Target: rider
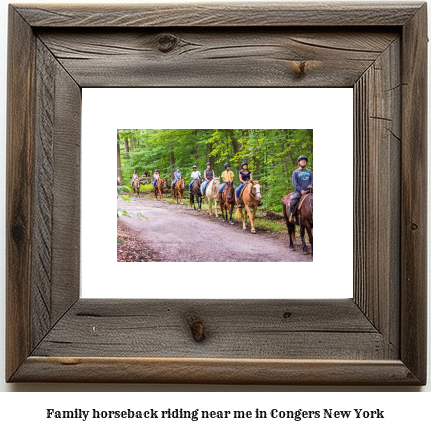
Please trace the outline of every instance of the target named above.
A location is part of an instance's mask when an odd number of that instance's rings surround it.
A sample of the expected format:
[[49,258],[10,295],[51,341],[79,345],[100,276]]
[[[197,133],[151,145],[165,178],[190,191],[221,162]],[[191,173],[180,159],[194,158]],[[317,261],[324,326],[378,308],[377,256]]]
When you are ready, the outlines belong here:
[[211,168],[211,163],[209,162],[207,162],[206,166],[206,170],[204,171],[204,175],[205,181],[202,186],[202,194],[205,195],[205,191],[206,187],[210,181],[212,181],[214,177],[214,172]]
[[195,164],[193,167],[193,170],[191,174],[192,180],[190,184],[189,185],[189,190],[191,193],[191,188],[195,180],[196,179],[200,179],[201,177],[201,173],[197,170],[197,166]]
[[241,184],[239,186],[236,190],[237,205],[239,209],[244,207],[244,203],[240,194],[242,189],[248,182],[252,181],[252,173],[248,168],[248,164],[244,161],[241,165],[241,169],[239,173],[239,179]]
[[157,168],[154,172],[153,176],[154,180],[152,184],[153,186],[153,188],[155,188],[160,177],[160,175],[158,170]]
[[230,163],[226,163],[224,166],[225,170],[222,174],[223,183],[219,189],[218,192],[218,196],[217,203],[221,199],[223,190],[227,182],[233,182],[234,177],[234,173],[230,170],[231,166]]
[[173,180],[171,188],[174,189],[176,182],[182,178],[182,174],[179,167],[177,167],[175,172],[174,173],[174,182]]
[[297,204],[301,197],[306,194],[310,192],[313,187],[313,175],[310,170],[305,168],[308,162],[308,158],[304,155],[300,155],[298,158],[298,164],[299,168],[295,170],[292,176],[293,185],[295,189],[292,195],[290,205],[289,204],[288,217],[289,221],[293,222],[292,219],[295,213]]
[[133,186],[133,184],[136,179],[138,179],[138,175],[136,169],[135,171],[134,169],[133,178],[131,182],[132,188]]

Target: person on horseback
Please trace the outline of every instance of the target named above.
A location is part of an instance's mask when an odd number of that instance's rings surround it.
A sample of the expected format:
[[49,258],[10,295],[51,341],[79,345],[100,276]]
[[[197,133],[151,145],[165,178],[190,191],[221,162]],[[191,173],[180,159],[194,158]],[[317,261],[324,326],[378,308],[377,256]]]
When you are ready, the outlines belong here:
[[174,181],[173,181],[171,186],[172,190],[174,189],[176,182],[182,178],[182,174],[179,167],[177,167],[176,170],[176,172],[174,172]]
[[239,176],[240,184],[235,193],[236,193],[237,203],[238,208],[242,208],[244,207],[244,203],[241,197],[240,198],[241,191],[245,185],[252,181],[252,174],[250,170],[249,172],[248,166],[249,165],[245,162],[241,164],[241,169],[239,173]]
[[211,168],[211,163],[209,162],[207,162],[206,166],[206,170],[204,171],[204,175],[205,181],[202,186],[202,194],[205,195],[206,186],[207,186],[209,182],[213,180],[214,176],[214,172]]
[[197,166],[195,164],[193,167],[193,170],[191,174],[192,180],[190,184],[189,185],[189,190],[191,193],[191,188],[193,184],[196,179],[200,179],[201,177],[201,173],[197,170]]
[[233,182],[234,177],[234,173],[230,170],[231,166],[230,163],[226,163],[224,166],[225,170],[222,174],[223,183],[219,189],[218,194],[219,192],[219,197],[218,197],[217,201],[218,203],[221,198],[221,196],[224,188],[227,182]]
[[138,175],[136,170],[134,170],[132,182],[131,180],[131,185],[133,188],[133,183],[134,183],[137,178],[138,180]]
[[290,222],[293,222],[293,217],[295,213],[297,204],[302,196],[310,192],[313,187],[313,175],[311,171],[305,168],[308,162],[308,158],[304,155],[300,155],[298,158],[298,164],[299,168],[295,170],[292,176],[292,179],[295,190],[294,189],[289,207],[288,214],[288,218]]
[[153,188],[155,188],[159,179],[160,179],[160,175],[158,170],[157,168],[154,172],[153,176],[154,180],[152,183]]

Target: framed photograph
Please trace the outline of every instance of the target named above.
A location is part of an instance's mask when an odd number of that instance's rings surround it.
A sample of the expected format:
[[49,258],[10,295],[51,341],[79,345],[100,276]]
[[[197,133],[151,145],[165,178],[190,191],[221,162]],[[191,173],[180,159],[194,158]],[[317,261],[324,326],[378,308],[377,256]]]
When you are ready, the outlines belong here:
[[[426,385],[427,179],[427,20],[426,3],[362,3],[138,5],[10,5],[9,14],[7,137],[7,290],[6,379],[10,382],[118,382],[331,385]],[[326,298],[258,297],[242,299],[189,297],[117,298],[86,298],[81,295],[82,280],[81,247],[82,96],[85,88],[155,89],[238,88],[251,91],[257,88],[349,88],[353,91],[353,174],[343,177],[353,188],[353,281],[353,298]],[[319,185],[330,201],[325,229],[335,229],[343,211],[336,184]],[[264,277],[267,284],[283,282],[269,273]],[[162,109],[160,116],[170,117]]]

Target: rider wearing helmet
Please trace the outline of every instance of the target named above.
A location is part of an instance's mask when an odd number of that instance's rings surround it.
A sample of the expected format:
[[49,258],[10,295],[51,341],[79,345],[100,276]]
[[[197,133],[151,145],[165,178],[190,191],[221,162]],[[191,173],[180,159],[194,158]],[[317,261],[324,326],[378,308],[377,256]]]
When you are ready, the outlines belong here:
[[177,167],[175,172],[174,173],[174,181],[172,183],[171,188],[174,189],[176,182],[182,178],[182,174],[179,167]]
[[295,213],[297,204],[302,196],[310,192],[313,187],[313,175],[311,171],[305,168],[308,162],[307,156],[303,155],[298,157],[298,164],[299,168],[293,172],[292,178],[294,189],[289,207],[288,213],[288,217],[289,221],[293,222],[292,219]]
[[205,181],[202,186],[202,194],[205,195],[205,192],[207,184],[214,178],[214,172],[211,168],[211,163],[209,162],[207,162],[206,166],[206,170],[204,171],[204,175]]
[[242,208],[244,207],[244,203],[242,199],[242,197],[240,197],[241,191],[246,184],[251,181],[252,181],[252,172],[248,170],[248,165],[245,161],[241,165],[241,169],[239,173],[239,177],[240,183],[239,187],[236,190],[236,194],[237,204],[238,208]]
[[153,176],[154,180],[152,184],[154,188],[155,188],[158,181],[160,177],[159,171],[157,168],[154,172]]
[[191,174],[192,180],[190,184],[189,185],[189,190],[191,193],[191,188],[193,184],[196,179],[200,179],[201,177],[201,173],[197,170],[197,166],[195,164],[193,167],[193,170]]
[[220,200],[221,196],[226,183],[229,182],[233,182],[234,177],[234,173],[230,170],[231,166],[230,163],[226,163],[224,166],[225,170],[221,175],[224,182],[223,183],[220,187],[218,191]]

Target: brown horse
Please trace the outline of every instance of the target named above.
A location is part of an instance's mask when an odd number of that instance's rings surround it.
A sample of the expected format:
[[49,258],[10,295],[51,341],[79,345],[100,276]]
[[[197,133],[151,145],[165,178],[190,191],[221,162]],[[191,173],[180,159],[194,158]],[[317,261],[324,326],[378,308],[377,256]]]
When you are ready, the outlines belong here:
[[294,248],[296,224],[300,227],[300,234],[302,242],[302,249],[304,254],[308,254],[307,250],[307,246],[305,242],[305,230],[307,232],[311,249],[311,255],[313,255],[313,237],[312,233],[313,225],[313,196],[312,192],[302,197],[296,208],[294,216],[294,223],[290,222],[288,218],[288,209],[292,194],[287,195],[285,199],[283,199],[283,212],[287,227],[290,241],[290,249],[295,252],[295,246]]
[[134,197],[139,197],[140,191],[140,186],[141,184],[139,179],[138,178],[133,181],[132,186],[134,194]]
[[202,182],[202,179],[195,179],[191,187],[190,192],[190,206],[194,208],[196,210],[195,202],[195,198],[196,198],[197,210],[200,211],[201,209],[202,202],[203,198],[200,186],[201,186]]
[[235,204],[235,191],[234,187],[233,182],[226,182],[222,193],[218,193],[219,195],[219,202],[220,208],[222,213],[223,221],[228,221],[229,219],[230,224],[233,224],[232,215]]
[[240,216],[243,223],[243,230],[246,230],[247,226],[247,213],[250,219],[251,227],[251,233],[256,233],[254,225],[255,215],[257,208],[262,197],[261,190],[260,181],[250,181],[244,188],[242,195],[242,199],[244,203],[244,209],[238,207],[236,214],[238,217]]
[[183,179],[179,179],[176,183],[172,189],[173,193],[173,198],[174,202],[176,200],[177,203],[183,204],[183,200],[182,196],[185,189],[185,180]]
[[163,200],[163,190],[165,186],[165,179],[160,178],[157,183],[155,187],[153,185],[153,189],[155,196],[156,200],[158,200],[158,196],[160,196],[160,200]]

